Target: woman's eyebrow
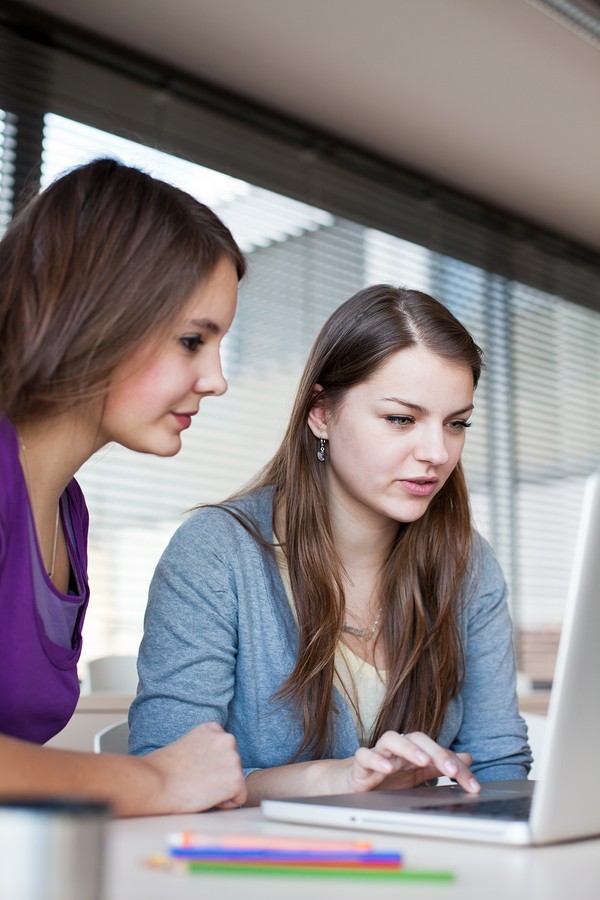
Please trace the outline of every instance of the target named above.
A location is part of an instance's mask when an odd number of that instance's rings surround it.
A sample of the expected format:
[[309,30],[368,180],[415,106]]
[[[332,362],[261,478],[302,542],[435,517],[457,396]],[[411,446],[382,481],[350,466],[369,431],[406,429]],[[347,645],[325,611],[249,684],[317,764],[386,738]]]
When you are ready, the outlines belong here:
[[189,321],[189,324],[194,327],[205,329],[209,331],[213,334],[219,334],[221,330],[219,326],[213,321],[207,318],[203,318],[201,319],[193,319]]
[[[402,405],[414,411],[426,415],[430,411],[420,405],[398,397],[384,397],[380,400],[387,402],[391,402]],[[452,416],[460,415],[474,411],[474,405],[471,404],[450,414]]]
[[428,410],[420,405],[416,404],[404,399],[395,397],[384,397],[380,399],[387,402],[391,402],[402,405],[420,413],[426,414]]

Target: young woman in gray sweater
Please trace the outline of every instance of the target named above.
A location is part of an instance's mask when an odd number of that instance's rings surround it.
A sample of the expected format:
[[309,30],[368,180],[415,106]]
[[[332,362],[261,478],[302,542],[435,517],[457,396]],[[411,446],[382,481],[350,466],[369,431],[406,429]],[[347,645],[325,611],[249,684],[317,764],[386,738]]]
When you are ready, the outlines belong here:
[[249,488],[220,505],[201,508],[176,532],[157,569],[152,585],[139,663],[141,690],[131,710],[131,750],[142,754],[168,743],[201,721],[216,720],[237,738],[251,804],[265,797],[363,791],[378,787],[403,788],[447,774],[469,791],[478,792],[480,780],[526,778],[531,761],[524,723],[518,713],[511,628],[504,579],[489,545],[474,531],[461,457],[481,369],[481,352],[467,331],[443,304],[422,293],[378,285],[359,292],[332,314],[313,345],[282,446]]

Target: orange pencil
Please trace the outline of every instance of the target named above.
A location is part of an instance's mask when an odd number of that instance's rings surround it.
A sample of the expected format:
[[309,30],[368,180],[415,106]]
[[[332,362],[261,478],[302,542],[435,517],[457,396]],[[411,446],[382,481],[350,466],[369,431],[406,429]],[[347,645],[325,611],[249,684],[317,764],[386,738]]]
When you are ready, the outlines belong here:
[[167,842],[170,847],[191,848],[219,847],[225,849],[250,849],[312,851],[368,851],[373,849],[372,843],[368,841],[350,841],[326,839],[308,839],[275,837],[264,835],[214,835],[185,831],[167,835]]

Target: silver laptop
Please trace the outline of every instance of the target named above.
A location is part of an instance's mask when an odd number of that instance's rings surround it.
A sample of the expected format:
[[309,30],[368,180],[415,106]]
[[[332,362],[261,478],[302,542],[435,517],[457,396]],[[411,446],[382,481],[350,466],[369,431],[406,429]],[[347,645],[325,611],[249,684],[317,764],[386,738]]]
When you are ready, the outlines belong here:
[[527,845],[539,845],[600,835],[600,773],[598,763],[600,740],[600,715],[598,693],[600,682],[600,472],[590,477],[586,485],[570,585],[550,702],[538,781],[485,782],[479,795],[470,795],[457,785],[423,787],[401,791],[373,791],[369,793],[262,801],[262,809],[265,817],[282,821],[427,836]]

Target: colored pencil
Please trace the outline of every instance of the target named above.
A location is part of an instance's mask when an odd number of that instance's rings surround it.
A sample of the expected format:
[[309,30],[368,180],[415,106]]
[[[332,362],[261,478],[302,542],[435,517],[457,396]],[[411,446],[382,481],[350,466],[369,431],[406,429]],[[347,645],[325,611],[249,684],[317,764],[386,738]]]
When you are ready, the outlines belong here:
[[454,880],[454,874],[448,871],[392,869],[372,867],[342,868],[299,866],[289,866],[254,864],[229,864],[225,863],[192,861],[186,863],[187,871],[193,874],[261,875],[302,876],[329,878],[343,878],[374,879],[393,881],[420,881],[449,882]]
[[316,850],[373,850],[373,845],[370,841],[360,840],[307,839],[244,834],[234,835],[225,834],[221,835],[215,835],[186,831],[168,834],[167,839],[168,846],[181,847],[202,848],[207,846],[220,847],[281,849]]
[[374,865],[399,867],[401,863],[401,856],[398,852],[354,851],[278,850],[217,847],[193,848],[170,847],[169,852],[172,857],[190,860],[205,860],[254,861],[268,863],[302,864],[319,863],[337,865]]

